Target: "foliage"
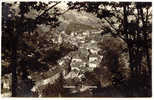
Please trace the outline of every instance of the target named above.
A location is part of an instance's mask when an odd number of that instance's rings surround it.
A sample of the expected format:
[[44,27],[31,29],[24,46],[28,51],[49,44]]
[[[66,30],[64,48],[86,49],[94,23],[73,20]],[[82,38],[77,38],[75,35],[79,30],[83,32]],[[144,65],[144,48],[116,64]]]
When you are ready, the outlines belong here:
[[64,81],[62,74],[61,75],[56,81],[54,84],[49,84],[46,86],[45,87],[42,92],[43,92],[43,97],[59,97],[63,95],[64,93],[64,89],[65,91],[64,87],[63,89]]
[[[58,14],[57,9],[53,14],[54,16],[49,15],[49,12],[47,12],[49,6],[50,5],[42,2],[20,2],[16,3],[16,2],[12,4],[7,3],[3,3],[2,7],[3,5],[2,12],[3,10],[2,19],[2,53],[4,53],[4,55],[2,59],[5,58],[3,59],[7,58],[10,59],[12,55],[11,56],[11,52],[12,46],[14,46],[18,44],[18,48],[17,51],[18,55],[22,57],[22,56],[26,57],[27,56],[32,53],[32,52],[38,56],[39,55],[36,51],[35,53],[34,50],[35,46],[33,45],[34,41],[36,42],[39,40],[34,40],[34,36],[36,37],[37,34],[33,34],[30,32],[33,32],[35,28],[36,29],[39,24],[44,24],[44,23],[48,25],[49,24],[53,27],[59,23],[57,18]],[[36,18],[34,19],[25,17],[27,16],[25,15],[32,11],[33,10],[34,10],[38,12],[38,14]],[[13,8],[13,6],[18,6],[18,10],[17,8]],[[39,12],[43,12],[42,11],[44,12],[39,15]],[[7,12],[5,8],[7,8],[8,12]],[[27,58],[23,58],[25,59]],[[44,10],[46,11],[43,11]],[[47,19],[44,19],[45,18]]]
[[[18,77],[22,77],[22,80],[26,80],[31,70],[32,72],[37,71],[43,71],[48,70],[49,65],[46,60],[46,63],[44,60],[47,54],[44,53],[50,52],[48,51],[46,52],[45,49],[41,51],[39,48],[46,43],[47,43],[48,47],[49,47],[53,44],[51,40],[45,40],[44,37],[50,35],[49,33],[45,35],[43,35],[39,32],[38,34],[36,30],[42,25],[49,26],[51,30],[52,29],[59,25],[58,16],[61,14],[55,6],[61,2],[51,2],[47,3],[43,2],[17,2],[9,3],[3,2],[2,5],[2,55],[3,53],[2,59],[4,62],[2,69],[2,75],[6,74],[7,73],[12,73],[12,96],[16,96],[17,81]],[[52,52],[57,52],[53,49],[49,50]],[[36,12],[32,15],[31,14],[32,12]],[[10,63],[9,65],[7,64],[6,66],[6,63]],[[57,61],[53,61],[51,62],[55,62]],[[55,58],[58,56],[54,57]],[[56,60],[58,59],[53,59]]]

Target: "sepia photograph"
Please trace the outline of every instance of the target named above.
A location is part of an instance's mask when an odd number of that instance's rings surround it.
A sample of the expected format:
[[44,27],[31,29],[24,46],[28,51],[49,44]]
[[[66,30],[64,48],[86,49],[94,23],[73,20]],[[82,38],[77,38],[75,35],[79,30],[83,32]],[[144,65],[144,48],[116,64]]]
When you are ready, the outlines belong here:
[[128,98],[141,97],[152,98],[152,2],[125,2],[91,1],[15,1],[6,1],[1,2],[1,58],[1,97],[28,97],[43,98],[47,97],[54,98],[76,97],[93,98],[113,98],[117,97]]

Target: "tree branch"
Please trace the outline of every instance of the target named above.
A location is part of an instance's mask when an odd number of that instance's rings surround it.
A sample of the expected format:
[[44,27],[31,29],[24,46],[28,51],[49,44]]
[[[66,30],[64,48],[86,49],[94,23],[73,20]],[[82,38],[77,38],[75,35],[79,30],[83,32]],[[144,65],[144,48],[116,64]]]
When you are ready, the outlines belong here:
[[75,7],[75,5],[71,7],[70,7],[62,13],[59,15],[62,15],[66,13],[67,11],[72,10],[70,9]]
[[41,14],[35,19],[37,20],[43,15],[51,9],[60,3],[62,2],[60,1],[58,2],[47,9]]
[[113,29],[118,33],[116,35],[113,31],[112,34],[118,36],[119,37],[126,42],[126,41],[120,34],[119,36],[120,32],[119,31],[121,30],[117,30],[111,23],[108,19],[104,18],[107,22],[112,28]]

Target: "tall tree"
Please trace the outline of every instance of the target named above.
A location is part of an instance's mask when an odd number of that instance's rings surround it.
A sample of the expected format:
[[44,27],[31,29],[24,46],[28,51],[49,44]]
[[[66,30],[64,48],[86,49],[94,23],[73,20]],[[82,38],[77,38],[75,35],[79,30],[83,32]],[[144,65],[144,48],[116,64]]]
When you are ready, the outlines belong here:
[[[23,36],[26,32],[30,33],[34,31],[37,27],[37,25],[43,24],[50,25],[53,27],[55,27],[57,26],[59,22],[58,21],[57,16],[59,16],[59,13],[55,7],[55,6],[59,4],[61,2],[51,2],[47,3],[41,2],[21,2],[7,3],[3,2],[2,5],[2,43],[3,49],[2,47],[2,52],[6,52],[7,51],[11,52],[10,57],[11,63],[12,81],[12,96],[14,97],[16,96],[17,82],[17,65],[18,67],[17,58],[17,51],[19,47],[20,49],[19,45],[22,41]],[[32,10],[34,10],[38,12],[39,14],[34,18],[29,18],[25,16]],[[53,9],[53,13],[48,12],[52,9]],[[16,5],[17,7],[16,9],[15,9],[12,7]],[[18,11],[17,9],[18,8]]]

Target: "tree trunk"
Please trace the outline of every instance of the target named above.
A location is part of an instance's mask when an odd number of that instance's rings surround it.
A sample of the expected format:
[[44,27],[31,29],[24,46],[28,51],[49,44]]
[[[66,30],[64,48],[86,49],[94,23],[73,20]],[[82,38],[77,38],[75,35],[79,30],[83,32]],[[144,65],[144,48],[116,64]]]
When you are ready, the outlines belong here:
[[152,67],[151,69],[151,63],[149,53],[149,49],[147,37],[148,37],[146,30],[147,24],[144,20],[143,13],[143,9],[142,8],[140,9],[141,15],[143,26],[142,30],[144,38],[145,44],[144,48],[145,48],[146,57],[147,63],[149,74],[151,77],[152,69],[151,71]]
[[127,5],[124,4],[123,7],[124,19],[123,23],[124,29],[125,38],[127,43],[129,55],[129,61],[130,65],[129,63],[131,70],[131,72],[133,72],[132,59],[132,51],[131,53],[132,49],[131,51],[132,47],[130,43],[129,44],[130,40],[128,38],[127,25],[128,22],[127,17]]
[[12,97],[16,97],[17,93],[16,94],[17,82],[17,74],[16,70],[17,64],[17,38],[15,37],[13,37],[12,42],[12,67],[11,65],[12,69]]

